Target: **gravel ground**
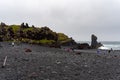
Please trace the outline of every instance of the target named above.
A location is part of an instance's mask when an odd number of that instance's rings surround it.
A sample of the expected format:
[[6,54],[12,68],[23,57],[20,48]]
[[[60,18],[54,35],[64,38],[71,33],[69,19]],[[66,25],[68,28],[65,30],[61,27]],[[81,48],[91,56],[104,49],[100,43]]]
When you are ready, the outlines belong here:
[[[75,52],[68,52],[60,49],[54,48],[43,47],[38,45],[34,45],[26,44],[21,43],[20,45],[16,45],[13,47],[7,42],[1,42],[0,53],[0,80],[120,80],[120,58],[119,51],[115,51],[110,53],[108,53],[105,51],[100,51],[102,52],[98,54],[96,53],[82,52],[80,54]],[[4,60],[5,56],[7,56],[7,59],[5,67],[3,69],[2,67]],[[26,49],[29,49],[33,52],[25,52]]]

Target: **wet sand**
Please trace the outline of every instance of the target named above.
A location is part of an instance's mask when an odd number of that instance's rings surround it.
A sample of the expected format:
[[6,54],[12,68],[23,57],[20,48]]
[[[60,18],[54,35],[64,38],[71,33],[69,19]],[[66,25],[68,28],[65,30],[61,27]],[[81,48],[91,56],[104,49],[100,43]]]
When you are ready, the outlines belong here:
[[[2,47],[0,47],[0,80],[120,80],[120,51],[116,51],[109,53],[105,49],[104,51],[100,51],[100,53],[97,53],[97,50],[80,50],[80,52],[74,51],[76,52],[68,52],[60,49],[54,48],[43,47],[38,45],[33,45],[22,43],[20,45],[16,45],[13,47],[7,42],[4,42],[0,43]],[[4,61],[5,56],[7,56],[6,64],[4,68],[2,68],[2,65]],[[29,49],[33,52],[25,52],[26,49]]]

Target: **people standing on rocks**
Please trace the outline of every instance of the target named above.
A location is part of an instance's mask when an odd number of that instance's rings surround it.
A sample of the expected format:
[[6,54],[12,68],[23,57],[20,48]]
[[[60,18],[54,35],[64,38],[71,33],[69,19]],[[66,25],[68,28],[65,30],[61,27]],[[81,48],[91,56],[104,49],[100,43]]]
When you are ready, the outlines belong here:
[[97,52],[98,54],[102,52],[101,51],[100,49],[97,49]]
[[113,51],[113,49],[111,48],[112,53]]
[[111,48],[112,49],[108,50],[108,53],[114,52],[115,51]]

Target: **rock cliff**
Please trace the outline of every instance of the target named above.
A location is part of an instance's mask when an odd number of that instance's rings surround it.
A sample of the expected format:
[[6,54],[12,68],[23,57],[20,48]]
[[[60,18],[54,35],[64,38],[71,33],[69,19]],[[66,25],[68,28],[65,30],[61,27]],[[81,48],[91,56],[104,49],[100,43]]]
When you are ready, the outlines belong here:
[[91,48],[94,49],[95,49],[99,47],[103,45],[97,41],[97,35],[96,37],[93,33],[91,36]]

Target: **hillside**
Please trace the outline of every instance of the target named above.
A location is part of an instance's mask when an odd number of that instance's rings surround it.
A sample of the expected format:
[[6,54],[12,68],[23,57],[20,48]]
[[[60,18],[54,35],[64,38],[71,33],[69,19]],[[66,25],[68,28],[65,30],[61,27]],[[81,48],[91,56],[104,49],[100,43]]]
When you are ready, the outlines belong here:
[[26,24],[22,23],[21,25],[8,25],[2,22],[1,21],[0,28],[0,41],[15,41],[20,42],[18,41],[28,43],[40,44],[47,45],[45,44],[50,45],[56,44],[57,46],[58,44],[61,45],[68,45],[75,44],[75,41],[71,38],[70,38],[66,35],[63,33],[58,33],[53,31],[48,27],[47,26],[43,27],[35,27],[34,25],[30,26],[29,27],[28,23],[24,23]]

